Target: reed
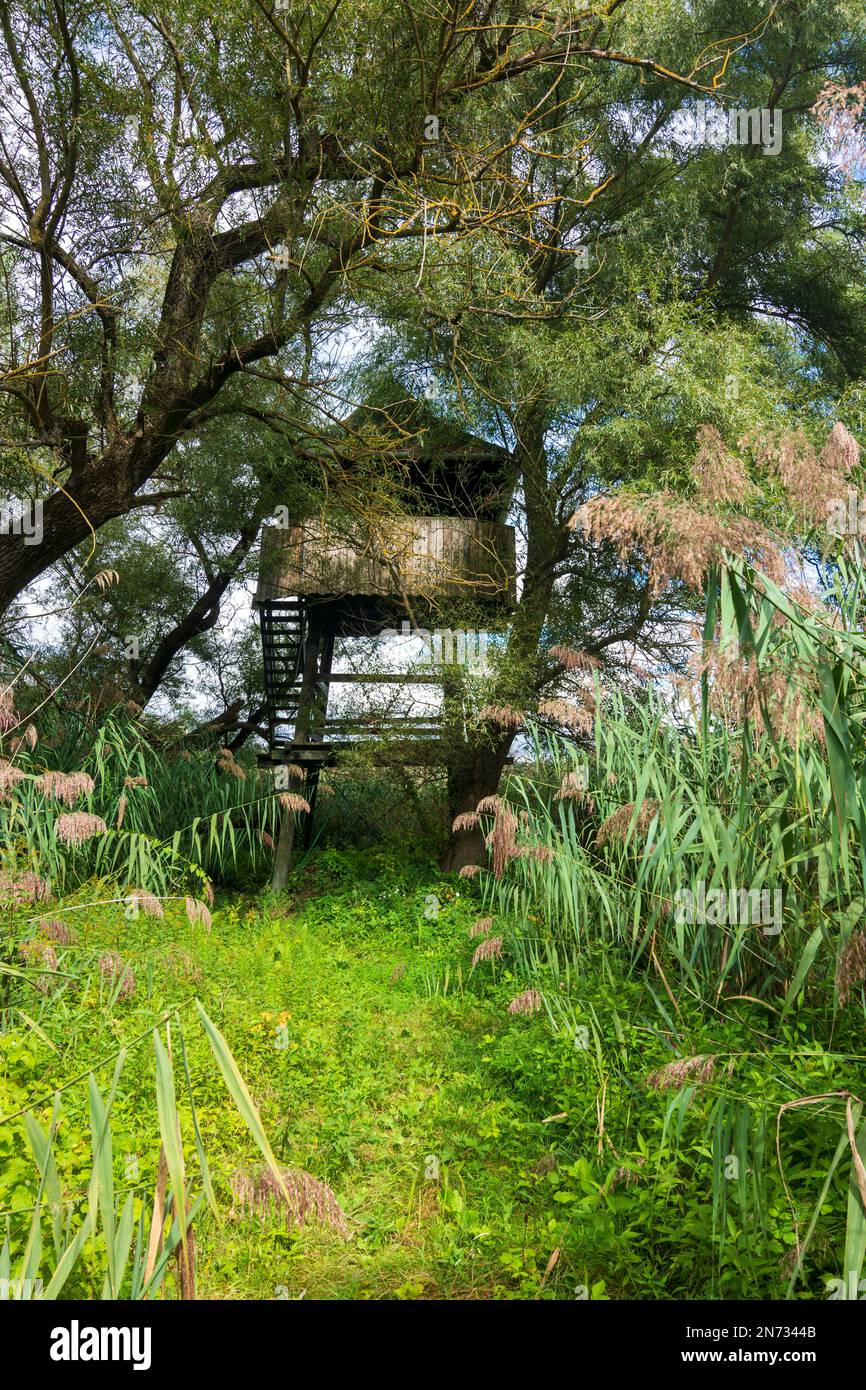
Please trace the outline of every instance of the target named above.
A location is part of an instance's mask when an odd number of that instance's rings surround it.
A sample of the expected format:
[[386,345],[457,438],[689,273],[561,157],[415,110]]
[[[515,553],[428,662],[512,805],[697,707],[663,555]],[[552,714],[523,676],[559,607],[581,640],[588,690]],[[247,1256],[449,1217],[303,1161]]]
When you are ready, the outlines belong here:
[[[604,692],[597,677],[594,729],[583,739],[553,738],[527,723],[529,761],[511,774],[506,793],[515,830],[510,847],[493,857],[503,810],[479,807],[492,859],[478,877],[484,912],[508,923],[506,937],[520,980],[541,992],[553,1030],[574,1029],[581,982],[600,970],[615,991],[617,979],[641,979],[654,1002],[666,1038],[679,1038],[675,1060],[665,1070],[665,1140],[675,1146],[696,1091],[707,1086],[706,1139],[713,1163],[712,1218],[721,1253],[732,1210],[760,1227],[766,1217],[768,1168],[781,1175],[787,1106],[832,1108],[839,1119],[839,1148],[828,1169],[828,1184],[844,1160],[850,1175],[843,1269],[860,1274],[866,1250],[866,1126],[862,1119],[862,1079],[840,1040],[863,1029],[866,965],[861,926],[866,905],[866,767],[862,730],[866,703],[863,569],[843,560],[824,599],[792,594],[739,560],[730,559],[711,574],[705,624],[690,673],[629,692]],[[679,1005],[687,1002],[721,1023],[743,1007],[759,1013],[770,1075],[786,1078],[783,1090],[759,1087],[740,1065],[719,1072],[712,1058],[689,1055]],[[815,1052],[850,1074],[848,1086],[811,1097],[791,1035],[806,1017]],[[589,1019],[588,1044],[608,1085],[617,1030]],[[813,1220],[800,1224],[789,1270],[794,1288],[826,1189],[814,1195]],[[725,1171],[726,1155],[739,1154],[736,1182]],[[625,1068],[619,1081],[634,1088]]]

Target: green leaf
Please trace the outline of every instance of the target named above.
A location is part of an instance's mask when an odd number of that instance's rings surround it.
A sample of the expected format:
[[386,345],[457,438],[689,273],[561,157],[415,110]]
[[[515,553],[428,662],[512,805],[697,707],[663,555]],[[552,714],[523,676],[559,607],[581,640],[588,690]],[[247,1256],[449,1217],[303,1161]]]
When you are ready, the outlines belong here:
[[199,1127],[197,1111],[195,1104],[190,1073],[182,1028],[178,1019],[177,1030],[187,1090],[191,1111],[197,1155],[202,1176],[203,1185],[210,1209],[217,1220],[221,1219],[213,1187],[206,1155]]
[[89,1212],[82,1225],[71,1242],[65,1250],[48,1285],[43,1291],[43,1299],[50,1301],[57,1298],[76,1263],[83,1247],[91,1232],[92,1222]]
[[[115,1223],[113,1170],[113,1147],[109,1113],[100,1093],[94,1076],[91,1072],[89,1079],[89,1093],[91,1124],[91,1139],[93,1151],[93,1165],[90,1188],[91,1212],[97,1205],[102,1222],[108,1266],[108,1280],[112,1295],[116,1296],[115,1269],[114,1265]],[[97,1226],[94,1220],[94,1233]]]
[[[852,1160],[847,1203],[846,1235],[843,1262],[843,1277],[846,1282],[846,1294],[851,1286],[856,1290],[866,1254],[866,1205],[860,1183],[866,1183],[863,1170],[866,1165],[866,1119],[860,1124],[859,1133],[855,1129],[861,1118],[863,1107],[848,1100],[847,1130]],[[861,1181],[857,1181],[859,1165]]]
[[289,1206],[291,1206],[291,1198],[283,1178],[281,1170],[267,1138],[259,1114],[225,1039],[205,1012],[197,999],[196,1006],[222,1076],[239,1112],[275,1178]]
[[47,1193],[55,1254],[58,1259],[63,1249],[62,1192],[53,1152],[53,1143],[59,1118],[60,1096],[56,1094],[50,1134],[46,1135],[30,1111],[26,1112],[24,1118],[25,1128],[30,1146]]
[[158,1031],[153,1032],[157,1070],[157,1103],[160,1133],[165,1152],[171,1190],[180,1227],[181,1238],[185,1256],[187,1245],[186,1205],[184,1160],[180,1137],[179,1119],[177,1109],[172,1065]]

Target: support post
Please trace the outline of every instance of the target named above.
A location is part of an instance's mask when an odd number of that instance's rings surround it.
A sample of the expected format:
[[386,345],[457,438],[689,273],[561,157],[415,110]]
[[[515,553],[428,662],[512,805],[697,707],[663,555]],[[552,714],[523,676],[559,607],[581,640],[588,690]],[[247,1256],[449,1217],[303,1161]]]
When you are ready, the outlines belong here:
[[294,813],[285,807],[282,812],[280,828],[274,859],[272,872],[271,887],[274,891],[281,891],[285,888],[289,872],[294,841]]

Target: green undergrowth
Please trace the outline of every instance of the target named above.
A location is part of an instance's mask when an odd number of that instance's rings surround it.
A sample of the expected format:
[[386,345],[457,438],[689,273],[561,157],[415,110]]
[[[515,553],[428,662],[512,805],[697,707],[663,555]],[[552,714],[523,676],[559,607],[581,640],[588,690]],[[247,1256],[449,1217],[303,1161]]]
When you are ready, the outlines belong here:
[[[808,1224],[839,1134],[835,1110],[788,1113],[783,1133],[788,1191],[772,1177],[774,1134],[743,1160],[745,1182],[758,1164],[764,1169],[765,1237],[755,1246],[733,1200],[721,1207],[706,1123],[727,1084],[723,1064],[707,1085],[655,1092],[644,1079],[677,1051],[737,1056],[739,1072],[765,1106],[835,1088],[835,1065],[791,1023],[784,1065],[757,1054],[753,1018],[717,1019],[683,999],[669,1029],[648,980],[616,971],[614,953],[589,955],[581,980],[547,980],[544,1009],[533,1015],[508,1013],[508,1003],[528,987],[517,971],[509,923],[495,923],[490,934],[503,936],[503,957],[471,964],[477,942],[467,932],[481,912],[475,887],[389,853],[327,850],[308,859],[284,895],[238,894],[218,898],[210,930],[171,905],[162,920],[98,905],[75,913],[79,944],[58,953],[58,969],[72,978],[49,995],[16,992],[0,1044],[0,1111],[4,1116],[65,1086],[56,1158],[67,1191],[85,1179],[90,1153],[86,1085],[74,1077],[128,1047],[112,1113],[115,1175],[119,1188],[153,1193],[159,1147],[150,1027],[178,1005],[169,1030],[175,1058],[182,1028],[202,1137],[218,1195],[220,1222],[204,1210],[196,1222],[199,1298],[418,1299],[780,1297],[786,1290],[797,1220]],[[314,1221],[292,1230],[276,1209],[259,1216],[232,1214],[230,1174],[259,1160],[246,1129],[215,1077],[212,1055],[194,1019],[194,997],[221,1029],[249,1086],[278,1159],[331,1185],[348,1220],[349,1238]],[[36,1184],[19,1117],[0,1127],[0,1208],[7,1217],[13,1246],[24,1239]],[[833,1229],[844,1221],[846,1186],[840,1175],[826,1190],[799,1293],[820,1298],[835,1270]],[[135,969],[135,993],[113,1000],[95,962],[110,948]],[[85,1258],[66,1296],[87,1297],[96,1272]],[[191,1118],[179,1094],[185,1150],[195,1149]],[[110,1059],[96,1074],[107,1087],[114,1062]],[[46,1125],[49,1103],[35,1110]]]

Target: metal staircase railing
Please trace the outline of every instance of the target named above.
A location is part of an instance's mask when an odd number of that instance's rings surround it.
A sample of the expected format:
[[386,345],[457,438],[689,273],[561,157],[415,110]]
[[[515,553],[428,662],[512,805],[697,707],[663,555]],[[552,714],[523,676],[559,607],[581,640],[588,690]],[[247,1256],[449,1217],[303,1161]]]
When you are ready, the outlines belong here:
[[[438,715],[399,715],[327,712],[331,681],[364,683],[369,673],[331,673],[330,650],[319,679],[308,689],[306,713],[299,723],[305,672],[306,649],[316,629],[305,598],[271,600],[260,605],[260,621],[270,750],[260,758],[264,764],[284,757],[290,749],[296,750],[292,760],[332,761],[337,750],[369,737],[429,746],[429,754],[435,755],[442,733]],[[372,676],[403,684],[413,678],[397,672]]]
[[294,726],[297,714],[302,680],[306,618],[302,598],[269,602],[261,606],[261,633],[270,745],[275,745],[290,742],[289,728]]

